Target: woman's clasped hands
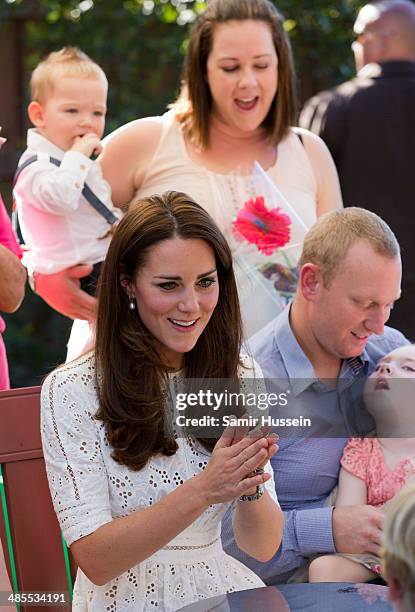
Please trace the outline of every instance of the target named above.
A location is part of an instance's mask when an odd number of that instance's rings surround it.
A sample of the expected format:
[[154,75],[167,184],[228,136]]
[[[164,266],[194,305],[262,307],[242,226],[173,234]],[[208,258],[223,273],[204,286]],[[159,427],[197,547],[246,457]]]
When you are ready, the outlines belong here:
[[209,504],[222,503],[237,499],[243,495],[250,495],[255,493],[257,489],[271,478],[270,474],[264,472],[254,473],[259,468],[263,468],[268,461],[278,450],[277,442],[278,438],[277,434],[270,433],[264,428],[248,431],[246,427],[228,425],[213,449],[211,458],[203,472],[196,477],[203,483],[206,499]]

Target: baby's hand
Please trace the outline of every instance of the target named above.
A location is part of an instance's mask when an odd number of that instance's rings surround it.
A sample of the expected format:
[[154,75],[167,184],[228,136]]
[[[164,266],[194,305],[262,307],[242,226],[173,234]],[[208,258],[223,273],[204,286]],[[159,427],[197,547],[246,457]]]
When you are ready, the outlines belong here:
[[102,144],[99,138],[96,134],[92,133],[88,133],[81,137],[76,138],[73,145],[70,150],[82,153],[89,158],[92,154],[99,155],[102,151]]

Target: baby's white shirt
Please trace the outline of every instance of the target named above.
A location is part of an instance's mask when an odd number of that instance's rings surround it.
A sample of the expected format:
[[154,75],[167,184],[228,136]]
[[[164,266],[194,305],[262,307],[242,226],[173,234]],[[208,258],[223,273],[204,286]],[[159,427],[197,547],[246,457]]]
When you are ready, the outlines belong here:
[[[27,166],[21,173],[16,184],[14,192],[20,227],[25,243],[28,248],[23,257],[23,263],[31,271],[50,274],[80,263],[88,263],[93,264],[104,260],[111,237],[101,238],[111,229],[106,220],[88,202],[81,193],[86,183],[94,193],[119,219],[123,213],[112,204],[110,186],[103,178],[100,164],[88,158],[81,153],[70,151],[65,152],[45,138],[35,128],[28,129],[27,148],[20,158],[19,165],[35,154],[39,160]],[[61,165],[57,167],[49,161],[51,157],[61,160]]]

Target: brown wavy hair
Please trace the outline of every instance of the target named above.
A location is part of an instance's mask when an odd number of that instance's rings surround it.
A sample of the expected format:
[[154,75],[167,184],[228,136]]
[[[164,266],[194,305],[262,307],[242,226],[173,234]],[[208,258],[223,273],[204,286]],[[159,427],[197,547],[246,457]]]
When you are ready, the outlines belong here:
[[198,17],[191,31],[188,48],[183,67],[183,80],[181,92],[177,101],[170,106],[175,109],[177,118],[188,136],[192,138],[196,144],[206,149],[209,145],[210,118],[212,107],[212,98],[207,79],[207,60],[212,48],[215,24],[231,21],[258,20],[269,24],[278,60],[278,88],[270,109],[262,125],[269,136],[272,144],[276,146],[286,136],[291,125],[295,124],[297,111],[296,88],[296,79],[290,42],[283,26],[284,19],[270,0],[211,0],[205,12]]
[[[237,290],[232,263],[232,255],[226,240],[208,213],[185,194],[172,191],[136,200],[120,222],[112,239],[101,274],[98,301],[95,360],[99,407],[96,417],[105,423],[114,460],[134,470],[142,469],[153,454],[173,455],[178,448],[174,437],[167,433],[165,410],[168,369],[161,362],[156,340],[143,323],[137,309],[130,312],[128,296],[119,282],[122,274],[132,281],[146,262],[150,251],[157,244],[176,237],[183,239],[200,239],[209,244],[215,255],[219,286],[218,302],[209,322],[192,350],[184,354],[184,374],[186,378],[218,378],[237,379],[242,335],[242,325]],[[213,447],[213,441],[202,441],[209,450]]]

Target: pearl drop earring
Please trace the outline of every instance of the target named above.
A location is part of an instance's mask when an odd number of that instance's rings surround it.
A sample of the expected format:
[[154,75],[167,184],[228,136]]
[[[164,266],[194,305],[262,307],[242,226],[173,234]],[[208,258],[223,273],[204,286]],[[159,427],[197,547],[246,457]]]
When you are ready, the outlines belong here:
[[135,298],[133,296],[129,296],[129,309],[132,311],[136,309]]

